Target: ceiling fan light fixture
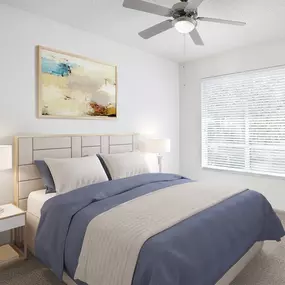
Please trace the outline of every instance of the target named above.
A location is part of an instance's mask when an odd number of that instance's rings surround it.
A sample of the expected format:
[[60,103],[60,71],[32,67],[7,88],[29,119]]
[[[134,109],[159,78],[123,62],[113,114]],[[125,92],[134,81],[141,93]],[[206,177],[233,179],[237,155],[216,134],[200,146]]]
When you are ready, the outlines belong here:
[[194,22],[189,18],[185,17],[182,17],[175,20],[174,21],[174,26],[179,33],[185,34],[189,33],[194,30],[196,26]]

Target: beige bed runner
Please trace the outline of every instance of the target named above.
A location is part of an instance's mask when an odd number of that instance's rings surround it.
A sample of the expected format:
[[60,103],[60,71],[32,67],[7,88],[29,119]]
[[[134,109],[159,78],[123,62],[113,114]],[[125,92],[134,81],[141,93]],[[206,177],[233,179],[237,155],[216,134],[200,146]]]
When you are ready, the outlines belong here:
[[143,245],[148,239],[197,213],[218,203],[244,190],[232,187],[207,185],[197,182],[192,182],[187,184],[177,185],[162,189],[127,202],[111,209],[94,218],[89,224],[85,236],[79,260],[79,263],[75,275],[75,279],[79,279],[90,285],[131,285],[136,264],[139,253]]

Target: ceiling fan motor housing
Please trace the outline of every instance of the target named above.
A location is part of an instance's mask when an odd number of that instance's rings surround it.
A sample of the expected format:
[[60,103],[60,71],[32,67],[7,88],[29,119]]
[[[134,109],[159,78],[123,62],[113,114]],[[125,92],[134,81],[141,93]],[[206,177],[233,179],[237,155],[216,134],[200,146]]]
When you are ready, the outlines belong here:
[[196,19],[198,15],[197,13],[197,9],[195,10],[185,11],[186,6],[187,8],[188,2],[184,1],[186,2],[181,2],[173,5],[171,15],[169,15],[175,19],[182,17],[191,17],[195,19]]

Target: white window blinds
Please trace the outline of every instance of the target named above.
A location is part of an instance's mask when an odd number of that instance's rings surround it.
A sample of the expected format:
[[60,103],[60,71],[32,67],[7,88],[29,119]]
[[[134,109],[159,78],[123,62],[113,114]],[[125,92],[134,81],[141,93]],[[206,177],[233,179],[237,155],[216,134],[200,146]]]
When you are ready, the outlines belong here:
[[285,177],[285,66],[211,78],[202,80],[202,167],[217,169],[230,170],[252,173],[272,175]]

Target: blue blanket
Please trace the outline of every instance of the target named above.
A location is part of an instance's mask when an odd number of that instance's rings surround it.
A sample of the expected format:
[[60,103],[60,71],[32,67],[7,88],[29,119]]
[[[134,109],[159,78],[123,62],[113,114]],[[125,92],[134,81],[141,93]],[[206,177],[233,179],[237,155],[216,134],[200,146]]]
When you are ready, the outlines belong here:
[[[153,237],[146,242],[140,252],[132,284],[137,285],[187,285],[191,284],[200,285],[211,285],[216,283],[247,251],[255,242],[267,240],[279,240],[285,233],[281,223],[267,200],[257,192],[248,190],[241,193],[188,219]],[[89,186],[52,198],[45,203],[42,209],[41,218],[36,238],[35,247],[36,256],[61,279],[64,269],[72,278],[75,273],[86,229],[90,221],[98,215],[120,204],[135,198],[157,190],[174,185],[192,182],[181,176],[169,174],[144,174],[125,179],[109,181]],[[84,284],[78,280],[77,284]]]

